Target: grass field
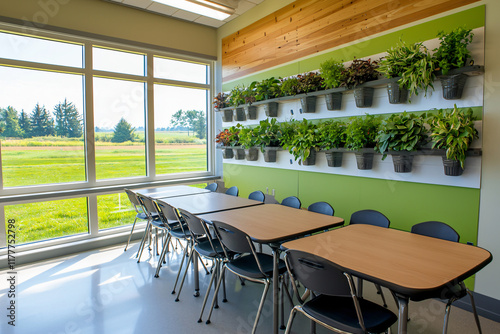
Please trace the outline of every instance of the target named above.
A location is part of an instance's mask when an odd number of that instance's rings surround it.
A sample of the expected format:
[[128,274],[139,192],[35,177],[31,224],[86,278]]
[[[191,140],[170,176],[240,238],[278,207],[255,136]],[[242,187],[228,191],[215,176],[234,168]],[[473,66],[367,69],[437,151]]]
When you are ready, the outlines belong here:
[[[42,139],[38,141],[32,140],[2,140],[2,159],[4,187],[12,187],[73,182],[82,182],[86,180],[83,141],[80,146],[78,141],[50,140]],[[5,219],[15,219],[17,229],[16,242],[20,244],[88,232],[87,198],[74,199],[5,206]],[[144,143],[131,143],[117,144],[106,142],[96,142],[96,170],[97,180],[132,177],[146,175],[146,159]],[[198,142],[194,144],[171,144],[157,143],[155,148],[156,154],[156,174],[165,174],[207,170],[206,146]],[[125,193],[98,196],[98,217],[100,230],[133,223],[135,214]],[[160,139],[164,142],[179,141],[181,134],[174,132],[169,140],[168,133],[163,133]]]

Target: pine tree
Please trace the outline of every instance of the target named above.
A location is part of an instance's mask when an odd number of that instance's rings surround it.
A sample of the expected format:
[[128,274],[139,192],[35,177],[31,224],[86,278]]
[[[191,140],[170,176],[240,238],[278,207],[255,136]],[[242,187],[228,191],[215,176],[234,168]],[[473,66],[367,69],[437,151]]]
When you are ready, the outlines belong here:
[[2,108],[0,114],[1,126],[3,129],[3,136],[8,137],[23,137],[22,131],[19,125],[18,118],[18,112],[11,105],[6,108]]
[[54,121],[51,116],[45,108],[44,106],[40,106],[38,102],[30,116],[30,121],[32,128],[32,136],[47,136],[54,135],[55,133],[54,125]]
[[57,104],[54,109],[55,121],[56,125],[55,130],[57,136],[74,138],[78,138],[82,136],[83,132],[82,119],[76,108],[73,103],[69,103],[65,98],[64,102]]
[[134,139],[134,134],[135,128],[132,127],[130,123],[129,123],[123,118],[121,118],[117,125],[115,127],[113,135],[111,141],[115,143],[121,143],[127,141],[133,141]]
[[28,138],[32,137],[32,128],[29,116],[24,110],[22,110],[19,116],[19,118],[18,122],[21,129],[24,138]]

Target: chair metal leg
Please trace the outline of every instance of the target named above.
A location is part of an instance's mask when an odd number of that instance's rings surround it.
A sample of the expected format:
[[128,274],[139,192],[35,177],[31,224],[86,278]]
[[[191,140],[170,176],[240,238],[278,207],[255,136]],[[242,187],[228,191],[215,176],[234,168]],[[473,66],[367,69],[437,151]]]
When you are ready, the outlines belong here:
[[220,286],[225,273],[225,266],[223,264],[222,268],[222,271],[219,276],[217,284],[212,301],[209,314],[207,319],[206,324],[210,324],[211,315],[214,308],[215,302],[215,298],[217,295],[219,291]]
[[132,235],[137,221],[137,217],[136,217],[132,226],[132,228],[130,234],[128,238],[127,243],[124,249],[124,251],[126,251],[129,245],[131,238]]
[[291,311],[289,317],[287,324],[285,333],[283,334],[289,334],[291,330],[292,324],[297,311],[295,306]]
[[444,322],[443,327],[443,334],[446,334],[447,332],[448,323],[450,311],[451,309],[451,305],[455,299],[454,298],[450,298],[446,305],[445,310]]
[[158,262],[156,271],[154,277],[157,278],[159,277],[159,273],[162,266],[162,263],[166,263],[165,259],[166,253],[167,251],[168,253],[168,245],[171,241],[171,236],[169,235],[167,235],[167,237],[164,243],[164,245],[162,249],[162,253],[161,254]]
[[255,334],[259,319],[262,311],[263,305],[265,301],[266,296],[270,286],[270,283],[267,279],[264,284],[265,284],[264,292],[263,292],[257,313],[253,328],[252,333],[253,334]]
[[476,324],[478,328],[479,333],[482,334],[482,330],[480,324],[479,318],[477,312],[473,295],[471,291],[467,288],[466,289],[467,293],[469,296],[471,300],[471,305],[473,310],[473,314],[475,319]]
[[147,235],[149,235],[150,223],[149,221],[144,232],[144,234],[141,243],[139,247],[138,254],[137,252],[136,258],[138,258],[137,263],[139,263],[142,255],[143,250],[145,246],[146,240]]
[[222,280],[223,279],[222,283],[223,285],[223,298],[222,302],[225,303],[227,302],[226,286],[225,281],[225,271],[223,274]]
[[188,248],[188,246],[186,246],[182,255],[181,260],[180,266],[177,274],[173,289],[171,293],[172,294],[176,294],[175,289],[177,285],[178,280],[180,276],[180,274],[182,270],[183,264],[185,260],[187,254]]
[[281,314],[280,312],[281,320],[280,329],[283,330],[286,328],[284,322],[284,291],[285,287],[284,284],[284,277],[282,277],[281,281],[281,285],[280,304],[280,308]]
[[214,281],[216,278],[217,274],[220,270],[220,263],[217,262],[220,262],[216,260],[216,266],[213,272],[203,301],[202,307],[198,321],[198,323],[201,323],[202,321],[202,317],[210,292],[212,286]]
[[[184,272],[183,278],[182,278],[178,293],[177,292],[177,296],[175,300],[177,302],[179,301],[179,297],[181,293],[182,289],[187,273],[189,269],[190,264],[193,258],[193,256],[195,252],[194,248],[191,248],[191,249],[185,271]],[[197,263],[195,263],[192,265],[197,265]]]
[[387,308],[387,304],[385,298],[385,297],[382,290],[380,285],[379,284],[375,284],[377,291],[378,294],[380,294],[383,302],[383,306],[386,308]]

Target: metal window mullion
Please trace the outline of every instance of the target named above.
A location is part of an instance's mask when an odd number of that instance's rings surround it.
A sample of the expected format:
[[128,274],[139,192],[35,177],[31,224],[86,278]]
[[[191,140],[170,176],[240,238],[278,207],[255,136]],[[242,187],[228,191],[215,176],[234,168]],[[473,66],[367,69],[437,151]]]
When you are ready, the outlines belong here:
[[0,205],[0,248],[6,247],[7,246],[6,229],[6,224],[5,224],[7,220],[5,216],[5,214],[4,205]]
[[147,75],[146,90],[145,99],[146,97],[146,128],[147,134],[145,144],[146,142],[147,175],[152,179],[156,178],[155,142],[154,123],[154,82],[153,78],[154,74],[154,57],[152,53],[148,53],[146,56],[146,71]]
[[190,88],[207,89],[211,89],[211,85],[209,84],[202,84],[189,82],[173,80],[166,79],[154,78],[154,82],[155,84],[159,84],[175,86]]
[[0,58],[0,65],[3,66],[30,69],[46,71],[63,73],[76,74],[83,74],[85,70],[81,68],[68,66],[47,64],[27,61],[20,60],[16,60],[4,58]]

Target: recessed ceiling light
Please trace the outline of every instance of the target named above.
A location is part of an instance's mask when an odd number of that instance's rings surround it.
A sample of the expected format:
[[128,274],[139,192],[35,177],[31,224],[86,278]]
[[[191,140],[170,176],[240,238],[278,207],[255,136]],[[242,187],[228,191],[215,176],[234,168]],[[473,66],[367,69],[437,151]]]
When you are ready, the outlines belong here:
[[198,14],[204,16],[210,17],[221,21],[227,18],[233,14],[235,10],[232,8],[218,4],[214,2],[207,0],[153,0],[153,1],[184,10]]

